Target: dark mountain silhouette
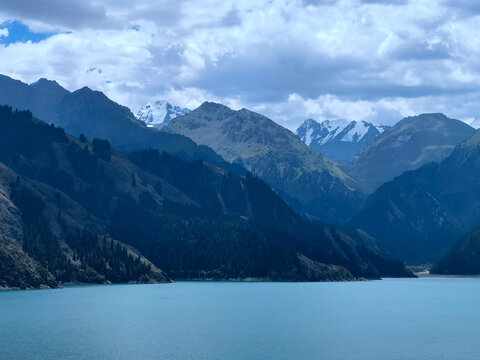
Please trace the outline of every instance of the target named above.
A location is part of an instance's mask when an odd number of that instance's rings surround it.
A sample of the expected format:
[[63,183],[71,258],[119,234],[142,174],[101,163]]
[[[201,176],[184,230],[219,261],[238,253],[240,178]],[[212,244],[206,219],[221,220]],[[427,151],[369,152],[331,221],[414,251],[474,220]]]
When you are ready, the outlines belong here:
[[0,104],[9,105],[15,109],[32,111],[33,115],[63,128],[69,133],[75,136],[85,135],[88,139],[99,138],[107,139],[115,146],[123,151],[133,151],[148,148],[152,148],[171,153],[187,160],[202,159],[217,166],[243,175],[245,171],[241,166],[229,164],[211,149],[205,146],[199,146],[190,139],[184,136],[164,133],[147,127],[143,122],[136,119],[129,109],[110,100],[102,92],[90,90],[87,86],[71,93],[54,81],[42,79],[30,85],[12,79],[6,76],[0,75]]
[[[19,217],[17,230],[29,236],[22,242],[13,232],[5,246],[15,245],[18,253],[5,252],[8,259],[14,259],[19,253],[38,266],[31,277],[38,280],[20,286],[48,285],[48,281],[146,281],[167,279],[157,266],[174,278],[197,279],[234,279],[257,278],[279,280],[347,280],[360,277],[375,278],[382,276],[412,276],[401,263],[387,258],[365,243],[358,242],[337,229],[312,223],[297,214],[265,183],[251,175],[239,176],[200,161],[188,162],[155,150],[136,152],[127,157],[114,148],[106,140],[77,138],[67,135],[62,129],[34,119],[29,112],[12,113],[10,108],[2,106],[0,113],[0,161],[5,170],[1,179],[5,189],[4,196]],[[24,269],[22,262],[16,262],[8,268]],[[7,275],[2,273],[2,282],[12,285],[12,279],[5,279]],[[9,218],[9,211],[2,211],[0,219]],[[107,263],[114,269],[107,275]]]

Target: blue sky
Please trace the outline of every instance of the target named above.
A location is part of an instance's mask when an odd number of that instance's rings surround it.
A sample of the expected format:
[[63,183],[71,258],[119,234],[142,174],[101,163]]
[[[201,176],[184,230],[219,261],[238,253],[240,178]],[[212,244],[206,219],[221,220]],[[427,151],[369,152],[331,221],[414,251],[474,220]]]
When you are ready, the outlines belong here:
[[103,91],[110,97],[136,111],[147,102],[162,98],[184,107],[194,108],[206,100],[222,102],[234,108],[245,107],[264,114],[293,130],[306,118],[325,119],[345,118],[391,124],[403,117],[425,112],[439,112],[469,122],[480,116],[480,37],[480,6],[469,0],[394,0],[259,0],[198,2],[183,0],[69,0],[1,0],[0,10],[0,73],[28,82],[44,77],[54,79],[71,91],[86,86]]
[[0,43],[6,45],[13,43],[22,42],[28,42],[37,43],[55,34],[54,32],[38,33],[30,31],[28,27],[20,22],[15,20],[13,21],[8,21],[0,24],[0,29],[3,29],[3,35],[4,36],[0,35]]

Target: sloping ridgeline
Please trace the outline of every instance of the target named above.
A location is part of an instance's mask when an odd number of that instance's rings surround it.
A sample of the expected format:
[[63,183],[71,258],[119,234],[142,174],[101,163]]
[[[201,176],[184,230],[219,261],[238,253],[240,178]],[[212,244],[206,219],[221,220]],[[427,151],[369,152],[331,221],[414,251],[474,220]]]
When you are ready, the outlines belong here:
[[[478,131],[460,145],[441,163],[430,163],[414,171],[406,172],[392,181],[380,187],[370,198],[366,206],[351,223],[376,237],[381,246],[395,256],[404,260],[415,262],[434,261],[439,259],[454,242],[480,225],[480,139],[480,134]],[[472,240],[475,236],[471,235],[468,239]]]
[[240,164],[276,189],[297,211],[311,215],[323,221],[331,223],[341,223],[350,218],[363,205],[364,195],[358,190],[358,184],[342,170],[340,165],[320,155],[301,141],[296,135],[264,116],[245,109],[235,111],[221,104],[206,102],[189,114],[173,119],[161,130],[187,136],[199,144],[209,146],[228,161]]
[[400,121],[391,128],[386,130],[357,155],[347,167],[347,171],[358,179],[367,192],[372,193],[383,184],[392,180],[406,171],[415,170],[430,162],[440,162],[449,156],[455,147],[473,135],[474,129],[460,120],[451,119],[440,113],[434,113],[408,117]]
[[243,175],[245,171],[241,166],[230,164],[208,147],[195,144],[191,139],[181,135],[164,133],[147,127],[144,122],[137,120],[128,108],[120,105],[107,98],[102,92],[92,90],[86,87],[73,92],[68,91],[55,82],[43,78],[29,85],[0,74],[0,105],[9,105],[15,109],[32,111],[34,116],[63,128],[66,132],[75,136],[85,135],[89,139],[95,138],[107,139],[116,147],[123,151],[133,151],[148,148],[153,148],[171,153],[187,160],[202,159],[217,166]]
[[[189,163],[172,156],[152,151],[135,152],[129,158],[116,150],[105,140],[88,141],[68,136],[60,129],[32,118],[29,112],[11,114],[9,108],[2,108],[0,160],[9,176],[1,176],[8,190],[8,198],[21,216],[23,232],[36,231],[47,231],[54,236],[36,236],[41,246],[23,244],[22,251],[48,271],[55,279],[64,281],[63,274],[67,273],[62,264],[65,257],[81,269],[92,250],[80,250],[85,242],[104,249],[104,243],[127,244],[131,253],[142,253],[151,263],[140,256],[141,262],[150,265],[150,273],[158,266],[173,278],[200,279],[234,279],[257,278],[277,280],[348,280],[358,277],[376,278],[382,276],[412,276],[401,263],[387,259],[367,246],[359,245],[350,237],[334,228],[310,223],[295,213],[269,186],[251,175],[239,176],[198,161]],[[23,204],[38,202],[32,199],[32,193],[44,201],[32,215]],[[40,249],[53,239],[52,251],[42,254]],[[92,241],[92,233],[97,235],[98,242]],[[50,261],[51,253],[60,254]]]

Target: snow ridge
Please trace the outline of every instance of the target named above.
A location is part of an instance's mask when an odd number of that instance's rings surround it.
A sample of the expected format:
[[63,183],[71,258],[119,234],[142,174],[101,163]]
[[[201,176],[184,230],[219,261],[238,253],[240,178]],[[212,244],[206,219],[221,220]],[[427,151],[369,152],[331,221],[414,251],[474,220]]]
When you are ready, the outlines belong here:
[[296,131],[296,135],[309,147],[333,160],[345,163],[349,162],[354,156],[388,128],[390,126],[377,125],[364,121],[352,121],[341,119],[318,122],[312,119],[307,119]]
[[187,114],[192,111],[191,110],[177,106],[174,106],[164,100],[160,100],[153,103],[148,103],[141,108],[136,115],[136,118],[141,121],[142,121],[149,127],[160,129],[173,119],[179,116]]

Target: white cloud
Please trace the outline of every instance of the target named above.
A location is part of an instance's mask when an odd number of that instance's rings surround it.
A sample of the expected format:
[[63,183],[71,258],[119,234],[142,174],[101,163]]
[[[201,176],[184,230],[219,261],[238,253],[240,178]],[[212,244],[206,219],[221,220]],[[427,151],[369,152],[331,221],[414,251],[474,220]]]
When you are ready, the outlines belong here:
[[7,37],[9,36],[9,32],[7,28],[0,28],[0,38],[3,37]]
[[247,107],[265,114],[292,129],[307,117],[364,119],[379,122],[394,122],[403,116],[421,112],[442,111],[451,116],[472,120],[479,116],[480,38],[472,36],[480,26],[480,18],[465,1],[452,10],[452,2],[442,0],[398,1],[387,5],[379,1],[343,0],[333,1],[247,0],[239,2],[214,0],[207,2],[175,1],[77,0],[69,2],[70,12],[64,10],[64,1],[49,0],[51,11],[35,11],[20,2],[7,0],[0,5],[0,19],[17,19],[30,26],[32,30],[60,29],[64,32],[37,43],[18,43],[0,47],[0,72],[31,83],[41,77],[54,78],[71,90],[87,85],[103,91],[114,100],[129,106],[135,111],[145,102],[164,97],[178,105],[194,107],[206,100],[220,101],[235,108]]

